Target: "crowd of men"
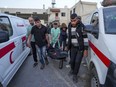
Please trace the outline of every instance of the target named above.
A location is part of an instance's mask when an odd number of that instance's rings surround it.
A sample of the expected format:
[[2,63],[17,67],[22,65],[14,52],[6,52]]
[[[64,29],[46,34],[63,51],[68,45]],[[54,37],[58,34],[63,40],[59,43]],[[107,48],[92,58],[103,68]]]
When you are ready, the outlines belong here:
[[50,28],[43,25],[42,26],[40,19],[38,17],[32,18],[34,17],[29,17],[29,20],[30,24],[27,29],[27,43],[28,47],[32,48],[32,52],[34,61],[34,67],[38,65],[38,61],[37,54],[38,53],[39,60],[41,64],[40,69],[44,69],[45,65],[48,65],[49,63],[48,59],[47,58],[46,52],[46,48],[49,48],[51,46],[55,48],[61,49],[64,50],[69,51],[70,55],[70,62],[69,62],[71,69],[69,73],[69,75],[72,75],[73,77],[73,81],[76,82],[78,81],[77,75],[79,71],[80,66],[84,53],[87,52],[87,47],[84,46],[84,42],[83,33],[85,27],[81,20],[81,17],[74,13],[70,15],[70,22],[67,27],[65,23],[62,23],[60,27],[58,22],[52,22],[53,26]]

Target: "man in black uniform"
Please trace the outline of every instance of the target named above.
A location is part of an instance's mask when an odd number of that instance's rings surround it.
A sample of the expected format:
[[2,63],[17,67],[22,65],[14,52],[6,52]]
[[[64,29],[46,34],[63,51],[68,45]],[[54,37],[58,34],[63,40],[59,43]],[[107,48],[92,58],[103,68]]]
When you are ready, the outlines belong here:
[[76,15],[75,13],[71,15],[71,21],[68,26],[68,50],[70,50],[70,59],[71,69],[69,73],[71,75],[73,75],[73,81],[76,82],[77,82],[77,75],[79,71],[80,65],[82,60],[84,48],[84,41],[82,31],[83,26],[79,19],[79,16],[78,18],[77,13]]

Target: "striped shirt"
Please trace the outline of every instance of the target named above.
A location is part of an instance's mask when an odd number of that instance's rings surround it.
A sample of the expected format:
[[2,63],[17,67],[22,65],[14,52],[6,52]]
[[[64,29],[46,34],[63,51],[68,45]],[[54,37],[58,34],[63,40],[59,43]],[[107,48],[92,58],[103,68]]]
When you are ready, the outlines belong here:
[[[76,35],[76,33],[79,38],[79,34],[76,32],[76,28],[72,27],[71,30],[71,41],[74,46],[79,46],[78,41]],[[83,31],[84,41],[84,46],[88,46],[88,39],[86,34],[83,30],[82,33]],[[68,38],[67,41],[68,43]],[[68,33],[68,32],[67,31],[67,33]]]

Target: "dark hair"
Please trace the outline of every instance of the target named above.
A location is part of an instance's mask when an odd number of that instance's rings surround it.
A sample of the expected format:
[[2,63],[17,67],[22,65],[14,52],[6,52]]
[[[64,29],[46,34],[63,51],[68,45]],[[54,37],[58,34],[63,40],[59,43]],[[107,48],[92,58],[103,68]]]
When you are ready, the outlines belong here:
[[58,25],[55,21],[54,25]]
[[34,17],[34,21],[40,21],[39,17]]
[[61,29],[66,28],[67,30],[67,27],[65,23],[62,23],[61,25]]
[[77,17],[77,15],[78,14],[74,13],[72,14],[71,14],[70,18],[73,19]]
[[81,16],[76,17],[81,20]]

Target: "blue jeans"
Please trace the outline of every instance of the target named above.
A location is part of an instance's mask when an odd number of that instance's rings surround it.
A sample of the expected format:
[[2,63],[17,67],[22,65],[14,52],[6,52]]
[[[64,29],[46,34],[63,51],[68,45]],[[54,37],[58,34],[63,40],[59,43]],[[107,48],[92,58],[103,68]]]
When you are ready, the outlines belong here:
[[61,39],[60,44],[60,46],[63,47],[63,52],[65,50],[66,44],[66,40],[62,41]]
[[38,54],[41,64],[45,64],[45,59],[47,58],[46,53],[46,46],[40,47],[37,46]]

